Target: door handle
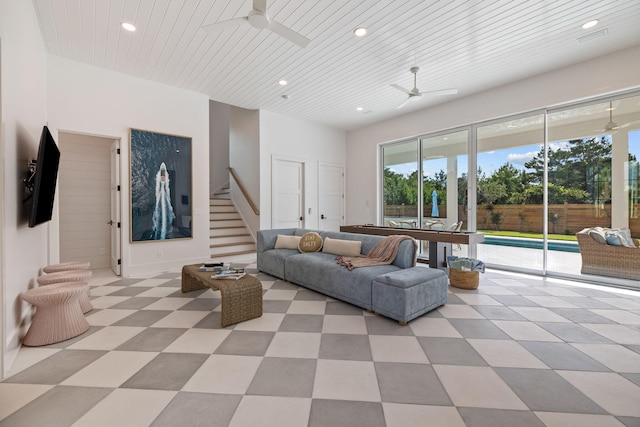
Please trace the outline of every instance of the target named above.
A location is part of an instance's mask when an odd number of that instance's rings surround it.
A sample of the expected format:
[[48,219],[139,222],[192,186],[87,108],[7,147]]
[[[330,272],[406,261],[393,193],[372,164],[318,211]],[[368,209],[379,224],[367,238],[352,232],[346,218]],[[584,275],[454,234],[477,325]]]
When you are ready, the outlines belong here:
[[111,226],[114,224],[113,220],[111,220],[106,223]]
[[321,214],[321,219],[325,219],[325,218],[324,214]]
[[304,218],[301,216],[299,218],[300,221],[303,221]]

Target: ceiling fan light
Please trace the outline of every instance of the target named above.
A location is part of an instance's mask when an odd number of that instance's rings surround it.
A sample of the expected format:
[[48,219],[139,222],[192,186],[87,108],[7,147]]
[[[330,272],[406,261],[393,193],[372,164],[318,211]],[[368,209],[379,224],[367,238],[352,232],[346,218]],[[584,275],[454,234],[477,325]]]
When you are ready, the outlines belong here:
[[611,121],[605,126],[605,131],[615,131],[619,129],[618,123]]

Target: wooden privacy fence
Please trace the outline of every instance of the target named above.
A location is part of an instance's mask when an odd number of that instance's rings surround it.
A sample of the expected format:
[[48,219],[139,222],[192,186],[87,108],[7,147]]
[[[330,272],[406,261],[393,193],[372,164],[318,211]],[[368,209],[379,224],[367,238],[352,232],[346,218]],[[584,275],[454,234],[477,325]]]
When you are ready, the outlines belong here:
[[[543,205],[538,205],[524,204],[520,205],[494,205],[490,212],[484,205],[478,206],[477,215],[478,229],[496,229],[493,219],[501,218],[497,226],[499,230],[534,233],[542,233],[543,227]],[[611,227],[611,205],[598,206],[591,204],[570,204],[566,203],[549,205],[549,218],[555,218],[555,224],[549,220],[548,231],[553,234],[574,234],[584,228],[596,226]],[[384,211],[385,217],[417,217],[417,207],[409,205],[386,205]],[[631,217],[628,222],[633,237],[640,237],[640,217]],[[465,221],[464,228],[466,228],[466,211],[460,206],[458,212],[458,219]],[[447,205],[438,205],[440,217],[446,217]],[[431,205],[424,207],[423,217],[431,217]],[[635,205],[632,212],[640,212],[640,205]]]

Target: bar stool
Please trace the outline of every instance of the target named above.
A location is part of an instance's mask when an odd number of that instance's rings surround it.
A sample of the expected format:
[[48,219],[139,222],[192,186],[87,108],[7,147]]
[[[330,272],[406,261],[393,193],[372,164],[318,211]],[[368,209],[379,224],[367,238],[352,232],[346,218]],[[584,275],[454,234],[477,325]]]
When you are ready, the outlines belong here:
[[89,285],[85,283],[74,282],[67,285],[60,283],[53,286],[48,286],[31,289],[22,293],[22,298],[37,308],[29,329],[23,340],[23,344],[27,346],[38,346],[51,344],[66,340],[79,335],[89,329],[89,324],[82,312],[78,303],[78,298],[82,295],[86,295]]
[[[76,284],[87,282],[92,276],[92,270],[69,270],[67,271],[61,271],[43,275],[38,277],[37,281],[40,286],[45,286],[60,283],[78,283]],[[86,313],[94,309],[89,299],[89,287],[87,286],[85,293],[79,297],[79,303],[83,313]]]
[[90,262],[64,262],[64,263],[49,265],[43,268],[44,273],[51,273],[63,271],[76,270],[86,270],[90,268]]

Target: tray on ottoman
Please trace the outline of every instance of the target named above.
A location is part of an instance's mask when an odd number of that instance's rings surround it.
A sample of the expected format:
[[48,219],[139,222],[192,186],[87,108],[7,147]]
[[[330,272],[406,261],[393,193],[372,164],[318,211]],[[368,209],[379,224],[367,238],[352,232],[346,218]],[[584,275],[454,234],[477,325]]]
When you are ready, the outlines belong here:
[[263,309],[262,298],[263,292],[262,285],[259,279],[248,274],[239,279],[235,280],[211,279],[212,272],[197,271],[202,264],[183,266],[182,273],[182,282],[181,287],[183,293],[203,289],[210,288],[221,293],[221,326],[225,327],[233,324],[262,316]]

